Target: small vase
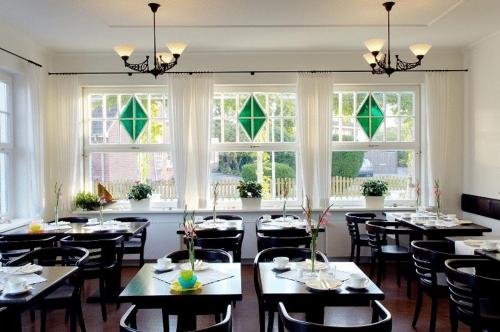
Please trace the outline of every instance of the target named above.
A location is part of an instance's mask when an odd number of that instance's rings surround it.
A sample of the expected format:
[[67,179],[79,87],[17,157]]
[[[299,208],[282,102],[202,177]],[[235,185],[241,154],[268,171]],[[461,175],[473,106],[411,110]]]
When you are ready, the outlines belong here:
[[317,240],[316,236],[311,234],[311,272],[314,274],[316,272],[315,268],[316,256]]
[[59,224],[59,210],[57,205],[56,204],[55,210],[55,214],[54,223],[57,228]]

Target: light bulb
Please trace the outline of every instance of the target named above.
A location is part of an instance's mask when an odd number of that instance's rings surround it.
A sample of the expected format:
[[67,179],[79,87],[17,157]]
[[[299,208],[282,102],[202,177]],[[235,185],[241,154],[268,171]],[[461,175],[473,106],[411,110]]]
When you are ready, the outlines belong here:
[[159,61],[161,56],[161,61],[165,63],[169,63],[172,60],[173,56],[171,53],[167,52],[160,52],[162,53],[157,53],[157,57]]
[[380,52],[383,47],[385,43],[385,40],[381,39],[370,39],[372,40],[368,40],[364,43],[368,50],[373,53],[374,52]]
[[174,43],[169,43],[166,45],[170,52],[175,55],[175,54],[179,55],[183,53],[183,52],[187,46],[187,44],[183,43],[178,42]]
[[133,53],[134,49],[132,46],[128,45],[120,45],[113,47],[113,48],[117,54],[121,57],[131,57],[129,56]]
[[432,46],[429,44],[414,44],[409,47],[413,54],[418,57],[420,56],[422,57],[426,55],[431,48]]

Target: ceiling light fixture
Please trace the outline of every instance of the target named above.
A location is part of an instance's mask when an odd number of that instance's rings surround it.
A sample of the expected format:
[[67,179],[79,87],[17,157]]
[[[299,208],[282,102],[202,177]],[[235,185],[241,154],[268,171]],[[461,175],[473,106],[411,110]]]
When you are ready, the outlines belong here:
[[125,67],[132,69],[134,71],[142,73],[150,73],[156,77],[165,73],[177,65],[178,60],[187,45],[183,43],[171,43],[165,44],[171,53],[163,52],[157,53],[156,32],[156,13],[161,4],[156,3],[149,3],[148,5],[153,13],[153,24],[154,52],[153,57],[154,61],[153,66],[150,70],[149,61],[149,56],[146,56],[145,61],[135,64],[129,63],[128,60],[135,49],[129,45],[120,45],[113,48],[122,59],[123,59]]
[[418,60],[415,62],[410,63],[400,60],[399,55],[395,55],[396,61],[396,66],[395,68],[391,66],[390,24],[390,12],[395,3],[394,1],[382,3],[387,12],[387,34],[388,42],[387,53],[385,56],[381,51],[386,41],[382,39],[372,39],[365,42],[365,45],[370,52],[363,55],[363,56],[372,69],[372,74],[386,74],[389,76],[395,72],[409,71],[421,65],[421,61],[430,49],[432,45],[428,44],[416,44],[409,47]]

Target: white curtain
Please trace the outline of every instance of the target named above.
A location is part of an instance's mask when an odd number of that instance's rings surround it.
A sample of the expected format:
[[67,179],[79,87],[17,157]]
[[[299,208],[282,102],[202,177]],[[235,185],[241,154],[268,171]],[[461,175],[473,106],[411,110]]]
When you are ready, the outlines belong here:
[[175,180],[178,199],[178,207],[182,209],[186,203],[190,209],[206,207],[208,188],[209,157],[208,153],[209,145],[209,124],[213,93],[213,75],[170,75],[168,80],[170,107],[170,114],[172,130],[173,159],[175,171]]
[[45,186],[47,203],[46,210],[46,216],[52,216],[54,211],[55,203],[54,187],[56,183],[62,184],[62,199],[60,203],[61,214],[68,214],[73,208],[72,203],[74,195],[82,189],[82,159],[83,137],[82,91],[77,76],[50,76],[50,83],[49,109],[46,113],[45,129],[46,151],[46,181]]
[[332,74],[310,73],[302,73],[298,75],[297,86],[298,135],[299,147],[299,157],[302,173],[302,179],[304,195],[308,195],[312,200],[313,207],[325,207],[328,205],[331,168],[331,118],[333,86],[334,81]]
[[442,209],[450,213],[458,213],[460,209],[460,195],[463,189],[463,158],[463,117],[464,113],[463,75],[459,73],[437,73],[426,73],[425,88],[425,104],[422,121],[423,127],[422,131],[424,144],[422,164],[422,183],[424,191],[423,203],[434,207],[435,198],[433,192],[433,183],[435,179],[439,179],[442,193]]
[[16,108],[16,173],[20,175],[16,177],[17,181],[16,200],[16,216],[21,217],[36,218],[42,216],[43,210],[44,181],[43,166],[43,119],[45,112],[42,88],[44,79],[42,77],[45,73],[39,68],[30,64],[26,64],[22,81],[23,105],[22,109]]

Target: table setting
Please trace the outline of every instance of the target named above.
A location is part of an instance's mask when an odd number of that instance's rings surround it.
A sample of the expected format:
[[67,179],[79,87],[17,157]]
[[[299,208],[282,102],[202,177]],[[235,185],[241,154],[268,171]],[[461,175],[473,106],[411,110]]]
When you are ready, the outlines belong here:
[[32,285],[44,282],[47,280],[38,274],[43,271],[43,267],[39,265],[29,263],[22,266],[4,267],[0,267],[0,291],[3,295],[10,296],[15,296],[25,294],[33,289]]
[[297,219],[291,216],[286,216],[284,219],[282,216],[277,218],[272,219],[271,215],[263,215],[261,221],[262,224],[264,224],[268,226],[272,226],[284,228],[288,228],[286,227],[292,228],[305,227],[307,223],[303,220]]
[[82,227],[84,227],[89,230],[95,231],[104,230],[128,230],[130,226],[126,223],[121,222],[116,220],[112,220],[104,221],[101,225],[99,222],[96,218],[92,219],[88,219],[90,220]]
[[455,214],[439,214],[439,218],[436,213],[426,211],[421,213],[420,211],[416,213],[410,213],[392,214],[392,219],[389,214],[387,219],[391,219],[394,221],[397,217],[402,218],[411,223],[417,225],[421,225],[425,227],[454,227],[460,225],[470,225],[473,223],[471,221],[463,220],[458,219]]
[[457,254],[468,255],[474,255],[475,251],[479,249],[489,253],[493,253],[500,252],[500,240],[484,239],[476,239],[472,238],[470,239],[466,239],[459,241],[455,241],[455,251]]

